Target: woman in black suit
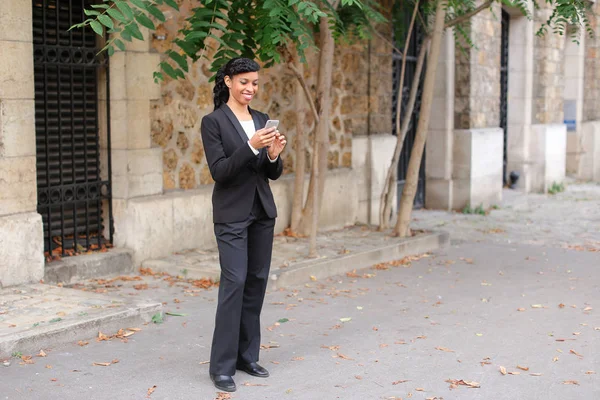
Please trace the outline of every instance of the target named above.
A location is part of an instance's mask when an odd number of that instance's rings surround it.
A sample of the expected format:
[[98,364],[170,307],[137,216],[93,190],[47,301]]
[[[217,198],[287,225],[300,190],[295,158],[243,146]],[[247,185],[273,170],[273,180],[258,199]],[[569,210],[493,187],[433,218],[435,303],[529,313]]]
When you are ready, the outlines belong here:
[[215,182],[213,194],[213,219],[220,259],[221,275],[209,371],[211,379],[219,390],[236,391],[233,376],[237,369],[259,377],[269,377],[269,372],[258,364],[260,345],[260,316],[268,280],[273,242],[275,220],[277,213],[269,181],[278,179],[284,169],[280,155],[286,144],[286,139],[274,128],[264,129],[269,116],[250,108],[249,104],[258,91],[259,65],[252,60],[245,58],[236,58],[231,60],[217,72],[214,93],[215,110],[202,119],[201,134],[209,169]]

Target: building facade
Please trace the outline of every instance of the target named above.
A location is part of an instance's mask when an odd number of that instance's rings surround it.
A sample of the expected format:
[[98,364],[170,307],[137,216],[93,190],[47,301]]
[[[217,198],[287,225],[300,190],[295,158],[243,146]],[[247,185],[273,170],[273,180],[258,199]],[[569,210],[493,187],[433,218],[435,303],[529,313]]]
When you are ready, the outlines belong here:
[[[184,1],[181,14],[168,14],[168,21],[152,33],[144,32],[145,40],[129,44],[109,59],[96,55],[100,46],[93,31],[66,31],[90,1],[32,0],[2,0],[0,8],[0,282],[4,287],[43,279],[47,263],[53,255],[86,257],[86,253],[113,247],[130,250],[134,267],[146,260],[189,249],[214,246],[211,207],[212,180],[206,164],[199,129],[201,118],[212,110],[212,87],[207,62],[199,61],[184,80],[154,83],[153,74],[190,9]],[[600,181],[600,66],[597,39],[582,38],[579,46],[551,33],[539,38],[534,34],[549,10],[537,11],[532,21],[496,4],[492,11],[483,12],[472,19],[468,29],[477,47],[461,50],[447,31],[439,61],[431,122],[422,173],[421,198],[427,208],[458,209],[469,206],[500,204],[505,177],[513,171],[519,173],[518,189],[541,192],[562,181],[567,173],[582,179]],[[322,230],[358,223],[377,223],[380,194],[396,141],[393,128],[397,61],[388,43],[376,37],[369,42],[340,44],[335,53],[327,180],[320,220]],[[279,232],[289,225],[296,153],[293,138],[298,125],[310,136],[314,121],[291,73],[282,65],[262,72],[260,91],[254,107],[281,120],[281,129],[291,138],[284,154],[285,176],[272,184],[280,215],[275,229]],[[303,73],[310,87],[316,86],[316,54],[311,54]],[[310,160],[311,152],[308,148],[302,156]]]

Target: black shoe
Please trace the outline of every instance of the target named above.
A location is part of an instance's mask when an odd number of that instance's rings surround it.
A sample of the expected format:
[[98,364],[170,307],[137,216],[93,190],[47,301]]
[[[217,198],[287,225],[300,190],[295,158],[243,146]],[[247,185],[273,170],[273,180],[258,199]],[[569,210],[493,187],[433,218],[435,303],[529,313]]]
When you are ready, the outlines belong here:
[[264,368],[254,361],[253,363],[238,363],[236,367],[236,369],[243,371],[249,374],[250,375],[263,378],[269,377],[269,372]]
[[232,376],[224,375],[218,375],[210,374],[210,377],[214,384],[216,388],[228,392],[236,392],[236,386]]

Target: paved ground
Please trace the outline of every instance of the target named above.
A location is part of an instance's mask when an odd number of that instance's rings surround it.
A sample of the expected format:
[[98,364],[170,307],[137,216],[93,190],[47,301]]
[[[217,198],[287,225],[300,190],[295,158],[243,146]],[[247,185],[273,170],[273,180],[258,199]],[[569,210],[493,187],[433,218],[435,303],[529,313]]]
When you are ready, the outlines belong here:
[[593,185],[574,185],[558,196],[513,196],[488,216],[468,216],[454,213],[416,212],[415,228],[443,227],[456,239],[450,248],[398,265],[386,265],[335,278],[268,293],[264,309],[261,363],[272,371],[269,379],[258,379],[240,372],[235,377],[239,390],[230,397],[216,393],[208,378],[208,359],[217,290],[205,289],[155,276],[143,277],[149,288],[133,289],[139,281],[98,282],[87,290],[107,290],[111,296],[133,297],[164,301],[166,311],[185,316],[168,315],[162,323],[122,328],[136,328],[111,339],[44,349],[46,357],[32,356],[33,365],[15,358],[7,368],[0,367],[0,399],[249,399],[458,399],[463,400],[544,399],[600,399],[600,319],[597,315],[600,298],[600,279],[597,270],[600,265],[600,188]]

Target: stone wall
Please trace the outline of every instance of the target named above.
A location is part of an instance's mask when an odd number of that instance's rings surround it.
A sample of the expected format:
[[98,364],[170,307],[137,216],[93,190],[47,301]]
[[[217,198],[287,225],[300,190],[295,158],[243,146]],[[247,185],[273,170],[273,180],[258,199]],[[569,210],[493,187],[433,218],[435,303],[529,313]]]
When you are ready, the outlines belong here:
[[[212,85],[209,81],[211,74],[207,60],[202,60],[193,65],[185,80],[174,80],[167,78],[161,85],[161,98],[151,103],[152,116],[151,125],[153,146],[163,148],[163,181],[165,190],[180,189],[193,189],[212,182],[204,154],[200,131],[201,118],[213,110]],[[335,54],[332,91],[333,101],[330,120],[330,137],[329,168],[351,167],[352,157],[352,134],[367,134],[369,105],[368,86],[368,49],[364,43],[338,45]],[[306,103],[300,106],[295,101],[296,79],[283,65],[261,71],[259,92],[252,105],[255,109],[268,113],[271,118],[281,120],[279,130],[287,136],[289,144],[283,154],[285,174],[294,172],[295,144],[293,139],[298,118],[302,118],[306,133],[310,132],[314,125],[314,119]],[[180,6],[181,13],[168,12],[170,17],[165,24],[158,26],[157,34],[152,39],[151,47],[162,53],[173,46],[172,42],[184,20],[190,13],[191,2]],[[318,58],[314,52],[308,56],[309,61],[304,75],[314,94],[316,87]],[[385,95],[372,97],[377,107],[385,108]],[[310,148],[306,154],[310,162]],[[208,59],[213,54],[207,51]],[[386,72],[382,66],[382,75]]]
[[[563,96],[564,86],[563,79],[564,67],[563,62],[565,37],[553,33],[550,27],[544,36],[535,36],[534,43],[534,55],[533,114],[534,123],[547,124],[563,123]],[[552,13],[551,7],[545,3],[540,5],[540,9],[534,11],[534,32],[536,32]]]
[[584,84],[585,88],[584,93],[583,116],[583,121],[591,121],[600,120],[600,38],[598,38],[599,30],[599,21],[600,3],[595,3],[593,10],[596,15],[590,13],[589,16],[591,28],[594,32],[594,37],[585,37],[585,61]]
[[467,29],[476,47],[469,48],[468,44],[464,43],[464,49],[457,48],[456,52],[455,119],[455,129],[476,129],[499,126],[500,88],[500,62],[501,24],[496,16],[500,14],[500,5],[495,3],[491,10],[483,11],[472,18]]

